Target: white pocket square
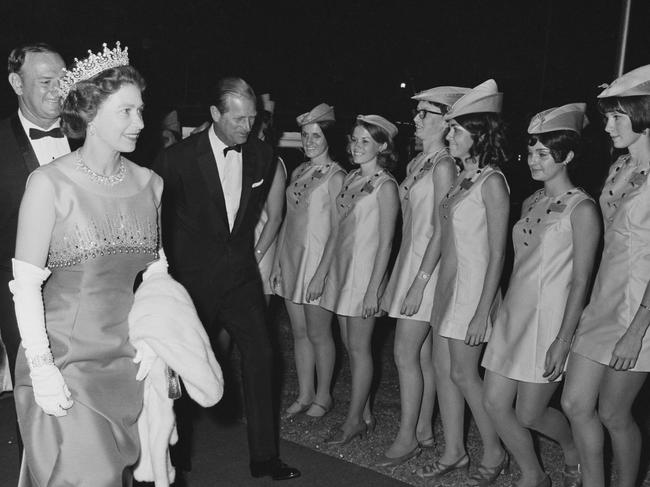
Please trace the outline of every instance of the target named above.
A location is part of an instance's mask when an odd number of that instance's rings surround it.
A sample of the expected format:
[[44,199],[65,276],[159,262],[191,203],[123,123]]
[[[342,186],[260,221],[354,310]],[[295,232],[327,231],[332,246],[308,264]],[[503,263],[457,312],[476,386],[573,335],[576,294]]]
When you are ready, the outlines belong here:
[[264,181],[264,179],[262,179],[258,181],[254,183],[253,183],[251,187],[254,188],[258,187],[258,186],[262,185],[262,184]]

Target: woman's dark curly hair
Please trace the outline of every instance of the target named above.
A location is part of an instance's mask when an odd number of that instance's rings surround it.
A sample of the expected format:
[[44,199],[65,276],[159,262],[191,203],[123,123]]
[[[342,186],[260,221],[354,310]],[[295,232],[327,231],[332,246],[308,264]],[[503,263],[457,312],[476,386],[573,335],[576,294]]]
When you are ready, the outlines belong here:
[[[395,167],[397,162],[397,155],[394,146],[394,141],[386,131],[377,125],[367,123],[361,120],[356,120],[356,121],[352,128],[351,133],[353,132],[355,127],[361,127],[367,130],[374,141],[380,144],[386,143],[386,148],[377,154],[377,164],[382,168],[391,172]],[[347,153],[351,155],[351,143],[348,143]]]
[[632,125],[632,130],[636,133],[642,133],[645,128],[650,128],[650,95],[638,95],[640,96],[618,97],[609,97],[598,99],[598,109],[600,113],[604,115],[610,112],[616,112],[625,114],[630,118]]
[[574,158],[578,158],[581,148],[581,136],[577,132],[569,130],[558,130],[543,133],[530,135],[528,141],[528,145],[532,147],[538,142],[548,148],[552,157],[556,163],[562,163],[566,158],[570,152],[574,152]]
[[497,167],[501,167],[507,159],[505,130],[503,122],[498,113],[482,112],[463,115],[461,115],[453,119],[472,135],[473,143],[470,149],[470,156],[477,162],[480,169],[488,165]]
[[118,91],[123,85],[131,84],[143,91],[146,86],[144,80],[137,70],[131,66],[121,66],[115,68],[107,69],[87,80],[81,81],[74,85],[62,104],[61,117],[63,131],[69,138],[80,139],[85,138],[88,124],[94,119],[101,104],[111,95]]

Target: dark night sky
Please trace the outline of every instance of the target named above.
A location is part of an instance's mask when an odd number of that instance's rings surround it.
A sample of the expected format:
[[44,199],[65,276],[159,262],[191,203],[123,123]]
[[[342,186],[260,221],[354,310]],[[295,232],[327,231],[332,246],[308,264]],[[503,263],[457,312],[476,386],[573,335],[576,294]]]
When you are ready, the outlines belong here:
[[[442,2],[434,0],[263,1],[179,0],[82,1],[2,0],[0,8],[0,52],[7,53],[19,42],[41,39],[58,47],[68,62],[90,49],[98,50],[102,42],[120,40],[130,48],[132,62],[145,76],[149,85],[146,98],[150,120],[169,107],[181,107],[182,122],[193,124],[204,118],[206,89],[221,75],[238,74],[249,80],[259,94],[269,90],[276,101],[281,128],[293,131],[292,118],[323,100],[336,106],[340,118],[350,118],[357,113],[381,113],[395,120],[410,120],[412,104],[408,99],[414,91],[444,84],[473,86],[493,76],[505,94],[504,116],[520,132],[529,116],[542,109],[569,102],[584,100],[593,102],[599,84],[613,80],[620,13],[620,0],[459,0]],[[650,62],[650,1],[634,0],[626,70]],[[15,109],[15,99],[6,82],[0,90],[0,116]],[[408,82],[405,91],[398,88],[401,81]]]

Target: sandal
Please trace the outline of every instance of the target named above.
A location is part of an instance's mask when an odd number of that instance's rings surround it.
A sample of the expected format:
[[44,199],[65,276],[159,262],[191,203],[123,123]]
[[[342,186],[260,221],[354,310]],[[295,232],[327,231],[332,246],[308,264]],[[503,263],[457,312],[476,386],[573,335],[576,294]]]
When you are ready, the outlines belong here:
[[433,436],[430,437],[423,440],[418,440],[418,444],[421,449],[426,450],[431,450],[435,449],[435,440]]
[[469,477],[467,485],[473,487],[488,487],[495,483],[498,478],[501,474],[508,474],[510,458],[508,452],[504,450],[504,458],[499,464],[494,467],[487,467],[480,464],[475,472]]
[[305,416],[311,419],[315,419],[317,420],[322,418],[329,413],[332,409],[333,405],[333,401],[330,401],[330,405],[331,406],[327,407],[319,403],[314,401],[315,402],[312,402],[308,410],[306,411],[310,411],[311,407],[315,407],[319,408],[322,412],[322,413],[318,415],[314,415],[310,414],[307,412],[305,412]]
[[457,461],[451,464],[444,464],[437,460],[430,465],[426,465],[417,469],[415,473],[424,480],[440,478],[456,470],[463,470],[467,471],[470,463],[468,455],[466,453],[457,460]]
[[286,409],[283,415],[283,419],[289,419],[294,417],[306,411],[311,407],[311,403],[307,404],[300,403],[297,399]]

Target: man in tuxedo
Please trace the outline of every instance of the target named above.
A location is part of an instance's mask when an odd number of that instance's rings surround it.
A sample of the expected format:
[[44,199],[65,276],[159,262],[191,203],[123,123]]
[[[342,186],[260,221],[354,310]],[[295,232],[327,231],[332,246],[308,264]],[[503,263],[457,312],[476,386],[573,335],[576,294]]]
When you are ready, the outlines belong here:
[[255,477],[271,476],[275,481],[298,477],[301,472],[282,463],[278,456],[276,431],[272,400],[272,351],[265,319],[265,304],[262,285],[253,251],[254,231],[261,206],[274,174],[271,149],[254,136],[249,137],[256,115],[256,99],[252,88],[241,78],[226,78],[219,81],[214,91],[210,112],[213,123],[209,129],[185,139],[163,151],[154,164],[154,170],[163,177],[165,184],[162,201],[162,240],[169,261],[171,274],[187,288],[213,344],[217,344],[217,336],[221,325],[228,331],[240,350],[247,423],[251,474]]
[[21,46],[11,51],[8,60],[8,80],[17,97],[18,111],[0,122],[0,333],[7,353],[12,380],[14,379],[14,367],[20,340],[11,293],[8,288],[8,283],[12,278],[11,259],[14,255],[19,207],[29,173],[54,159],[70,152],[70,144],[61,131],[59,115],[60,111],[58,88],[59,79],[65,66],[62,57],[52,48],[45,44],[31,44]]

